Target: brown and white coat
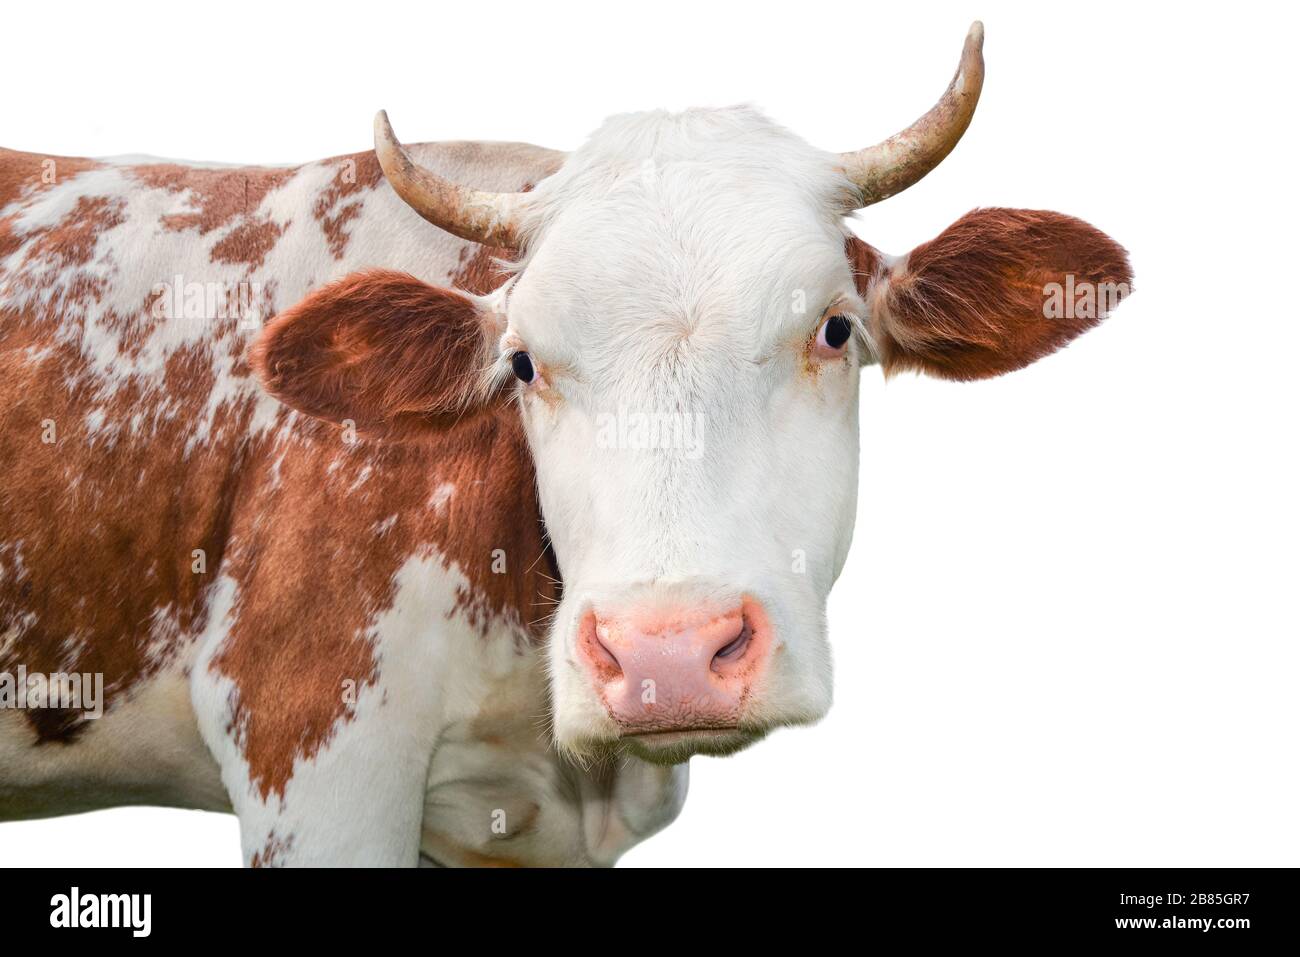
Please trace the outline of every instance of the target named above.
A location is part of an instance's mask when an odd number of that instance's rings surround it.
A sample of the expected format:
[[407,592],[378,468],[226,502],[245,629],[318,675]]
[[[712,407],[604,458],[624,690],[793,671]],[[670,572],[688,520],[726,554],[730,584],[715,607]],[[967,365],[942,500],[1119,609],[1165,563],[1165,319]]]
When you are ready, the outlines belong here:
[[[1075,218],[1048,211],[978,208],[902,258],[882,255],[845,228],[845,214],[909,187],[949,153],[970,121],[982,83],[982,27],[974,25],[940,104],[895,138],[850,155],[820,152],[750,108],[614,116],[572,155],[511,144],[440,144],[402,150],[381,114],[377,150],[287,169],[241,169],[0,155],[0,671],[103,673],[108,710],[95,722],[69,710],[0,711],[0,816],[35,816],[138,801],[236,811],[249,864],[604,863],[675,816],[684,797],[686,757],[734,752],[779,726],[817,721],[832,699],[825,601],[846,560],[857,511],[859,372],[865,364],[969,381],[1031,364],[1095,325],[1129,288],[1128,257],[1115,241]],[[691,442],[627,443],[615,424],[628,414],[691,426]],[[1052,309],[1051,290],[1106,290],[1108,302]]]
[[[639,834],[658,828],[679,806],[682,773],[641,767],[580,769],[557,758],[549,741],[538,641],[558,590],[518,416],[508,405],[467,419],[416,444],[357,438],[279,405],[256,382],[245,353],[264,322],[323,283],[378,265],[480,294],[500,280],[489,250],[434,230],[391,193],[371,151],[285,169],[101,162],[1,150],[0,157],[0,463],[0,671],[103,673],[108,712],[97,722],[65,710],[0,710],[0,817],[40,816],[134,802],[238,811],[249,863],[415,862],[418,850],[442,863],[607,863]],[[454,143],[411,148],[431,168],[493,189],[524,189],[554,167],[555,154],[527,145]],[[398,822],[383,796],[390,786],[420,787],[428,799]],[[651,782],[649,807],[612,808],[629,775]],[[391,744],[378,749],[368,728],[377,722]],[[344,832],[357,835],[355,847],[339,846]]]

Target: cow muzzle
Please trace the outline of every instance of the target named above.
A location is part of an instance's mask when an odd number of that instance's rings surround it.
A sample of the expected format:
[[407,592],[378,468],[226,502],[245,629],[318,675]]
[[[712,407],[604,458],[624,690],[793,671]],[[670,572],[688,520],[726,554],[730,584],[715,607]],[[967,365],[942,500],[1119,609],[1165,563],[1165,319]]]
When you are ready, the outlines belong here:
[[748,597],[732,607],[721,609],[683,607],[644,609],[590,609],[580,621],[577,650],[603,704],[628,746],[644,757],[670,760],[676,755],[696,753],[729,753],[760,737],[758,730],[746,727],[746,709],[762,679],[775,644],[767,616],[758,602]]

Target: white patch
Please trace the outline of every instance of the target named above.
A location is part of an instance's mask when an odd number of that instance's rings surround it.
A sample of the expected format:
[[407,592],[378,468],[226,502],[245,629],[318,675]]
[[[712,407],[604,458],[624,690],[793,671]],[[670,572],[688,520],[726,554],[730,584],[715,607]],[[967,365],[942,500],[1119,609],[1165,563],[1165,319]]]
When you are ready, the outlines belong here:
[[360,469],[356,477],[348,490],[348,495],[356,491],[367,482],[373,473],[373,468],[368,464]]
[[453,483],[440,483],[435,489],[428,503],[429,508],[437,512],[443,511],[455,492],[455,487]]

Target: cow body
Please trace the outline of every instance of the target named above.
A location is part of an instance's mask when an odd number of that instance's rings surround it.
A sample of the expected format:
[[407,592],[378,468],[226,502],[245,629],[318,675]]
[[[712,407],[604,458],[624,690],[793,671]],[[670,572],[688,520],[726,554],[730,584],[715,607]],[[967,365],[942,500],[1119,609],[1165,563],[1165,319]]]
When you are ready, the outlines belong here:
[[[424,223],[390,191],[371,152],[290,168],[209,168],[179,164],[102,162],[0,151],[0,391],[6,417],[0,434],[0,672],[103,674],[106,710],[97,721],[65,709],[0,710],[0,817],[44,816],[122,804],[149,803],[238,812],[248,863],[416,863],[604,863],[675,815],[684,793],[685,768],[653,768],[632,758],[583,770],[556,755],[548,731],[548,695],[539,640],[560,586],[539,514],[532,467],[517,414],[511,407],[471,418],[421,443],[376,442],[304,417],[271,399],[253,378],[244,353],[265,321],[328,280],[371,265],[401,270],[425,281],[486,294],[499,280],[490,249],[457,239]],[[433,144],[413,149],[432,169],[487,189],[524,190],[555,169],[557,155],[515,144]]]

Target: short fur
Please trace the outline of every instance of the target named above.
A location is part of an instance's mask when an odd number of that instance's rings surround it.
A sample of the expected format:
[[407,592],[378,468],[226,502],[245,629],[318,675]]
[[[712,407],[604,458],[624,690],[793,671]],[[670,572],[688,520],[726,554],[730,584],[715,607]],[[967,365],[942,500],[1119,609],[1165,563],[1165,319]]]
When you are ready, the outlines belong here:
[[490,349],[476,303],[463,293],[433,287],[407,274],[384,270],[372,270],[347,276],[316,291],[271,322],[250,351],[250,362],[269,392],[288,405],[304,413],[339,425],[350,419],[361,434],[393,436],[449,426],[471,409],[479,412],[485,398],[483,369],[490,364]]

